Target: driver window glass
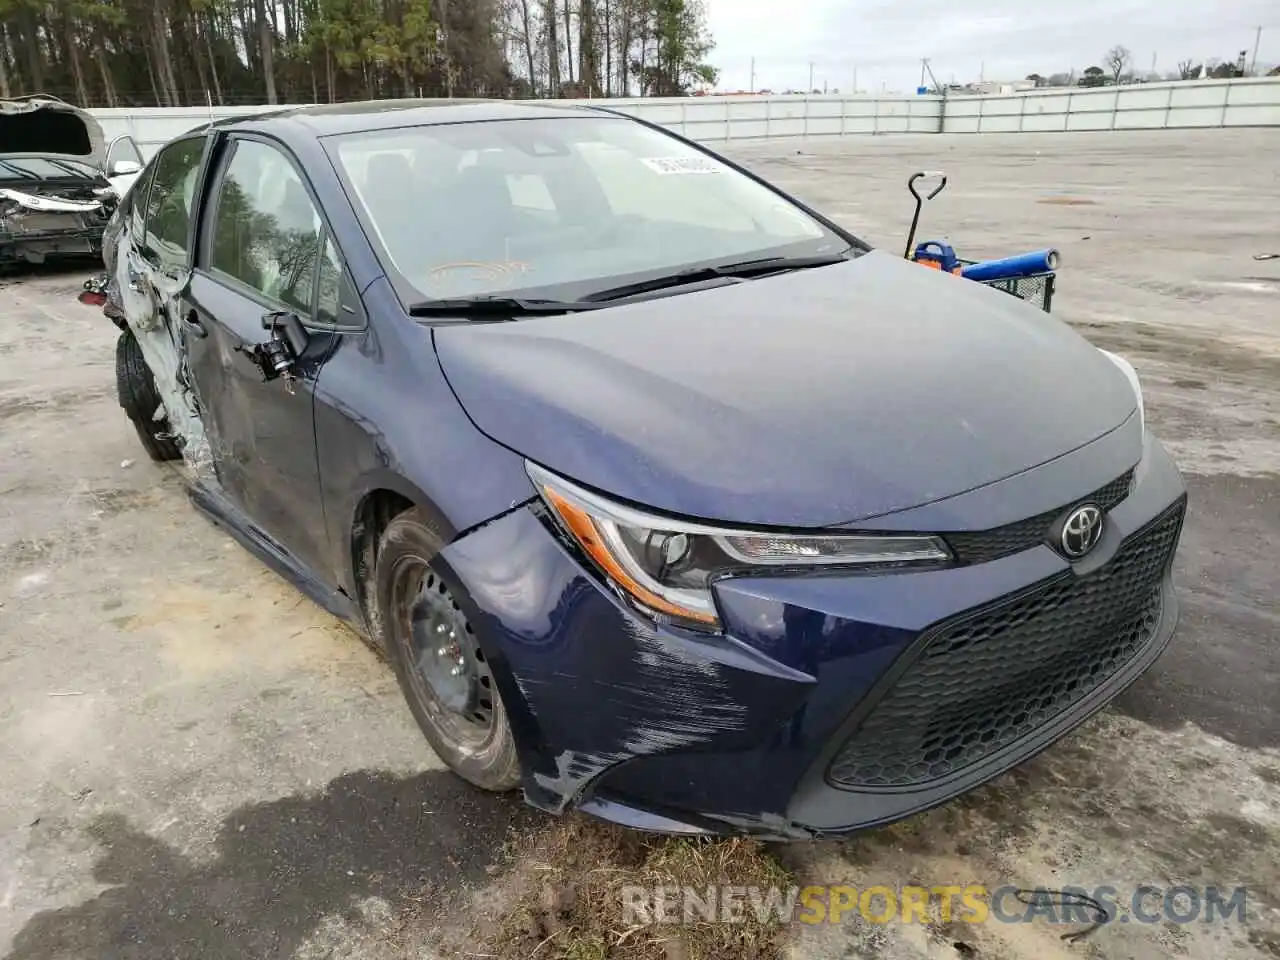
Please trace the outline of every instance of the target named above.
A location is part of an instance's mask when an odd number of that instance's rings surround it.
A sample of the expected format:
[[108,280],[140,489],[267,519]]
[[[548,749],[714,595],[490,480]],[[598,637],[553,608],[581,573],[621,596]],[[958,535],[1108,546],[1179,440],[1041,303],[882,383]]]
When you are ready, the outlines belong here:
[[126,201],[129,205],[130,231],[134,237],[141,239],[144,233],[146,212],[148,206],[149,192],[157,164],[153,162],[144,170],[127,195]]
[[173,268],[185,265],[188,251],[187,243],[192,198],[204,147],[204,138],[193,138],[170,145],[158,156],[147,204],[145,233],[146,244],[163,265]]
[[317,274],[316,308],[315,317],[319,324],[334,326],[351,326],[357,324],[357,319],[354,315],[344,312],[341,307],[341,300],[343,269],[338,253],[331,239],[326,235]]
[[271,300],[283,304],[310,318],[317,259],[322,241],[321,220],[294,166],[280,150],[258,141],[238,140],[220,186],[213,222],[210,267],[241,282]]

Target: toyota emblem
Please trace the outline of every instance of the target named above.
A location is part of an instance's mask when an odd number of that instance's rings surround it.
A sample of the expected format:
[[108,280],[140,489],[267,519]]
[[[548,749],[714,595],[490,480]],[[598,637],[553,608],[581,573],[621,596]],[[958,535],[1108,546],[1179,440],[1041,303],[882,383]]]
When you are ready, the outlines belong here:
[[1091,503],[1075,508],[1066,518],[1061,531],[1060,542],[1063,553],[1069,558],[1078,559],[1084,556],[1095,547],[1101,538],[1103,530],[1103,515],[1100,509]]

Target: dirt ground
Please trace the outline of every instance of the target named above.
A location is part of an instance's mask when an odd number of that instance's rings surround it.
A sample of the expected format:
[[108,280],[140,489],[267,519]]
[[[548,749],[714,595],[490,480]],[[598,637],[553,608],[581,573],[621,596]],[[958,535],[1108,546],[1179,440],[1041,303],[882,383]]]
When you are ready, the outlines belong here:
[[[86,272],[45,270],[0,280],[0,955],[11,960],[245,958],[384,960],[487,953],[464,946],[472,914],[498,918],[537,873],[506,855],[561,827],[508,798],[479,796],[443,771],[403,708],[392,674],[356,638],[207,524],[187,505],[178,475],[149,463],[114,400],[112,325],[73,299]],[[879,245],[900,250],[911,207],[902,185],[912,170],[945,168],[952,184],[925,212],[920,239],[949,238],[971,259],[1055,245],[1065,257],[1053,311],[1097,344],[1131,358],[1144,381],[1149,422],[1181,463],[1193,498],[1177,568],[1182,604],[1181,630],[1156,667],[1110,709],[1037,759],[940,810],[844,841],[776,850],[799,884],[1113,886],[1124,899],[1137,885],[1247,887],[1247,923],[1114,923],[1073,945],[1051,924],[968,923],[788,925],[782,949],[796,958],[1280,958],[1280,465],[1280,261],[1252,257],[1280,251],[1280,130],[1061,135],[892,137],[737,144],[726,151]],[[567,955],[551,941],[536,956]]]

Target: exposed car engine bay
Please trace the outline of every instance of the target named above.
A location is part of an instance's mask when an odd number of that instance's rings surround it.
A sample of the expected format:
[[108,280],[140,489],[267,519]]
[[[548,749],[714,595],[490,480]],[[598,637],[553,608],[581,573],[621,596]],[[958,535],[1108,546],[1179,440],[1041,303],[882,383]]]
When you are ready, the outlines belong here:
[[53,97],[35,96],[0,100],[0,265],[18,263],[39,264],[52,257],[96,257],[101,253],[103,232],[121,197],[141,168],[141,158],[131,140],[123,138],[129,156],[108,161],[117,144],[106,147],[100,126],[89,113]]

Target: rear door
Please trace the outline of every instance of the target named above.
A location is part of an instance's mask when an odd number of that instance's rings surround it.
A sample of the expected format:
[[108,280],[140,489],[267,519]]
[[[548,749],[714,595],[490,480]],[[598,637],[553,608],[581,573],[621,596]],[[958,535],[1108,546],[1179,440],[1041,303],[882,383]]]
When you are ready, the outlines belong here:
[[[305,567],[324,570],[327,544],[315,445],[314,387],[338,334],[325,326],[326,303],[338,285],[341,267],[306,179],[290,157],[275,142],[246,135],[233,136],[218,159],[202,217],[199,247],[185,305],[189,366],[213,448],[217,474],[223,488],[263,532]],[[292,375],[266,381],[253,356],[254,349],[269,339],[263,316],[291,312],[309,329],[306,346],[292,367]]]

